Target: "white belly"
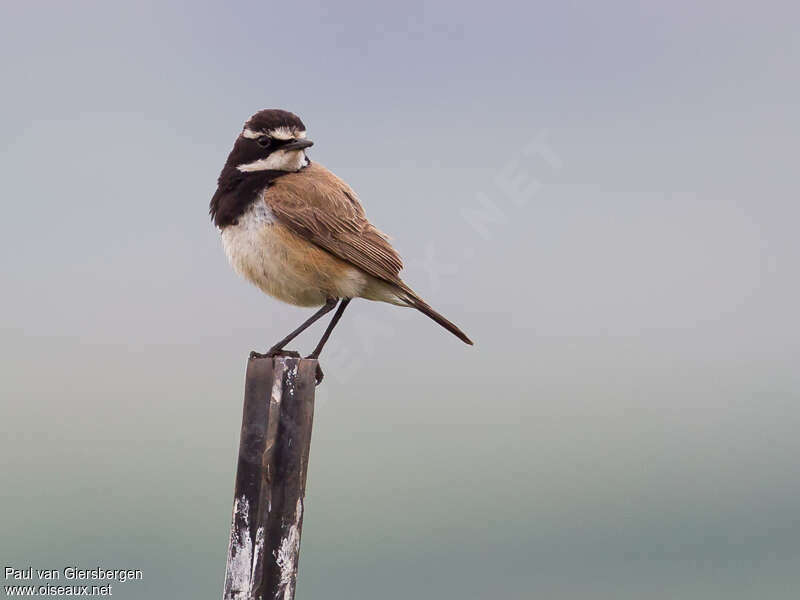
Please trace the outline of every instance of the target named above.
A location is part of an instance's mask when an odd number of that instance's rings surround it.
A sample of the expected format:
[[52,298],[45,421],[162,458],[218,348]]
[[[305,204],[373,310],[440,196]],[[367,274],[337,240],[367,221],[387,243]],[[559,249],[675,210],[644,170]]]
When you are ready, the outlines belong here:
[[259,198],[239,219],[237,224],[225,227],[222,232],[223,245],[229,261],[236,272],[273,297],[288,303],[301,306],[316,306],[324,304],[328,297],[354,297],[360,295],[366,284],[366,277],[358,270],[336,259],[323,250],[297,237],[276,221],[267,204]]

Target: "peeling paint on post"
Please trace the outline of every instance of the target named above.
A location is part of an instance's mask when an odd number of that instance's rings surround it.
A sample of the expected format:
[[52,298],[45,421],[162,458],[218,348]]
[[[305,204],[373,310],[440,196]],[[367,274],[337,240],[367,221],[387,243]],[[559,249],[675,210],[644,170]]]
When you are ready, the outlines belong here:
[[251,358],[248,364],[240,445],[223,600],[292,600],[295,592],[307,469],[313,419],[316,360],[280,357],[273,359]]

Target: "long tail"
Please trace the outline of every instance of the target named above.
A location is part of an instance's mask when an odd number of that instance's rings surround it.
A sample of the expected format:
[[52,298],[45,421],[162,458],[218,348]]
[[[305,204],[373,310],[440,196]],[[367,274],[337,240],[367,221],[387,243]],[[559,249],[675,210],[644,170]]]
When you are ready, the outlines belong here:
[[403,286],[407,299],[408,305],[415,308],[449,331],[467,344],[473,345],[473,343],[467,335],[454,324],[436,311],[407,286]]

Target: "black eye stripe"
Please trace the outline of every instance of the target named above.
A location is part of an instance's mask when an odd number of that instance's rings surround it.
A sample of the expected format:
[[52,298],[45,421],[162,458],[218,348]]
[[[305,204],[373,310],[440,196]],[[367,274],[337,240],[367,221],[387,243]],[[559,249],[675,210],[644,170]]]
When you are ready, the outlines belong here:
[[280,147],[287,144],[294,139],[277,139],[264,135],[259,137],[255,140],[259,145],[265,148],[269,147],[276,148]]

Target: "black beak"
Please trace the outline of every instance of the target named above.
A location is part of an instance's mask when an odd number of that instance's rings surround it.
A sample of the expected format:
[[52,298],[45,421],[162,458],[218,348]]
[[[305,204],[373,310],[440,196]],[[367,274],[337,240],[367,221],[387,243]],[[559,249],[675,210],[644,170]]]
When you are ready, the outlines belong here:
[[279,147],[280,150],[298,150],[307,148],[313,145],[313,141],[306,139],[297,139]]

